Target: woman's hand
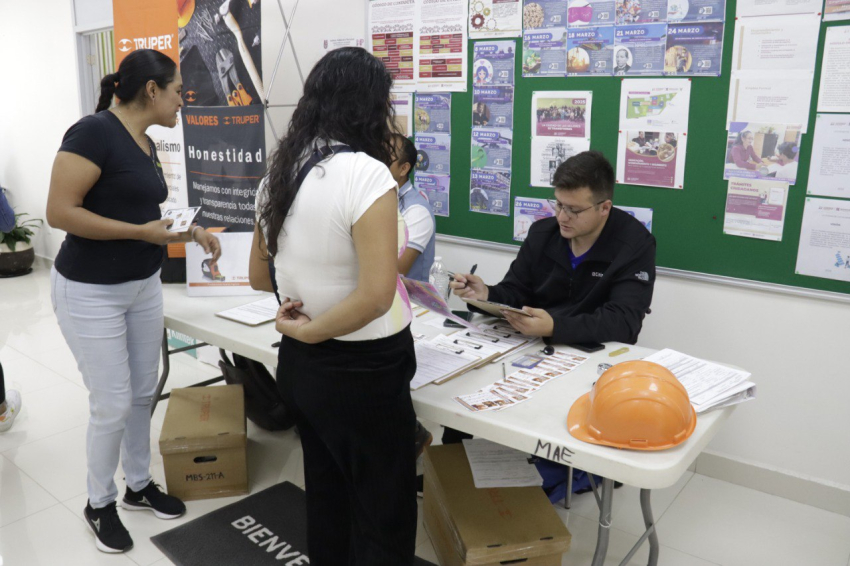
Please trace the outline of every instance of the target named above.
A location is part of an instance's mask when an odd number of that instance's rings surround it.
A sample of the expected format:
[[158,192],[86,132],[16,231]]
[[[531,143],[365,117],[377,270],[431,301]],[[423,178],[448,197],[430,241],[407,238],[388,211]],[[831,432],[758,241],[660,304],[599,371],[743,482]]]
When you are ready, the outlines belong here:
[[173,223],[173,219],[163,219],[151,221],[145,224],[141,225],[141,233],[138,239],[157,245],[165,245],[177,241],[182,235],[176,232],[170,232],[166,229]]
[[206,253],[212,254],[212,261],[215,262],[221,257],[221,246],[217,237],[203,229],[202,227],[196,228],[193,227],[191,233],[192,239],[202,247]]
[[275,329],[283,335],[306,343],[315,343],[305,336],[304,327],[312,321],[308,316],[302,313],[298,309],[304,305],[301,301],[293,301],[286,297],[277,311]]

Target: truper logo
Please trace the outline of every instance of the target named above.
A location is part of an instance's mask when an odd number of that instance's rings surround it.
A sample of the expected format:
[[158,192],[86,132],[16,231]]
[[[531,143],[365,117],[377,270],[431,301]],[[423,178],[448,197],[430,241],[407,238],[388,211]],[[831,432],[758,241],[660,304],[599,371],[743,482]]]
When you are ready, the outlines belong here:
[[128,39],[121,39],[118,43],[118,50],[122,52],[127,52],[131,50],[132,50],[132,41]]
[[190,90],[185,93],[184,97],[187,102],[194,102],[197,100],[196,97],[196,92],[192,90]]
[[127,39],[122,39],[118,41],[118,50],[122,52],[127,52],[136,49],[153,49],[161,51],[172,49],[173,41],[173,34]]

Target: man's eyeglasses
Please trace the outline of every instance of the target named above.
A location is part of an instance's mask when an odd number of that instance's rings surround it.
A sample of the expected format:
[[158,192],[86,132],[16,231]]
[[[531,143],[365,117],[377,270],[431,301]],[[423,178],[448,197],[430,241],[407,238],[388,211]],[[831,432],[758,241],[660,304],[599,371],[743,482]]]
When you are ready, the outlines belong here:
[[607,199],[597,202],[592,205],[580,210],[572,210],[566,205],[561,204],[559,201],[552,199],[547,199],[549,204],[556,212],[556,218],[560,213],[564,213],[567,219],[573,220],[577,218],[579,214],[603,203]]

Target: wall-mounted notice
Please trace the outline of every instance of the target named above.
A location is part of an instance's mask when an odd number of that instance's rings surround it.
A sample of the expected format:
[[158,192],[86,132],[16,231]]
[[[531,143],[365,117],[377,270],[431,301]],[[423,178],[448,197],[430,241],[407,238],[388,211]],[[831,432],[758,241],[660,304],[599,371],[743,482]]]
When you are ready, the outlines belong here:
[[825,0],[823,18],[824,21],[837,21],[850,19],[850,0]]
[[796,182],[801,140],[800,125],[754,123],[750,122],[733,122],[730,126],[728,133],[724,179],[738,178],[755,179],[764,179],[768,178],[779,181],[784,181],[792,185]]
[[818,114],[816,121],[814,137],[807,189],[807,194],[844,198],[850,198],[850,114]]
[[614,26],[590,26],[569,28],[567,34],[567,71],[569,76],[612,76],[613,69]]
[[821,10],[822,0],[738,0],[736,3],[736,18],[760,16],[782,15],[795,14],[819,14]]
[[796,265],[796,273],[806,275],[850,282],[850,202],[846,201],[814,198],[806,198]]
[[650,232],[652,232],[653,209],[649,208],[635,207],[615,205],[615,207],[622,210],[637,219]]
[[612,25],[615,21],[615,0],[570,0],[568,4],[568,18],[569,28],[584,26],[591,26]]
[[532,224],[538,220],[555,216],[555,210],[551,203],[548,199],[542,199],[522,197],[516,197],[514,200],[514,227],[513,240],[520,242],[524,241]]
[[522,7],[521,0],[469,0],[469,38],[473,40],[479,39],[513,37],[522,37]]
[[416,82],[416,54],[414,36],[416,0],[370,0],[369,5],[369,50],[383,62],[393,78],[393,89],[403,92],[413,92]]
[[467,23],[468,5],[467,0],[416,0],[417,73],[416,92],[465,92],[467,88],[466,70],[467,50]]
[[827,27],[818,101],[818,112],[850,112],[850,26]]
[[415,100],[414,113],[414,128],[417,133],[451,133],[451,94],[423,94],[416,94]]
[[400,133],[406,137],[413,135],[413,125],[412,121],[413,105],[413,95],[410,93],[394,93],[390,95],[392,105],[395,112],[395,124]]
[[729,180],[724,223],[724,234],[776,241],[781,241],[784,227],[784,222],[789,184],[785,182],[771,180],[737,179]]
[[725,21],[726,0],[668,0],[667,21],[670,23],[708,21]]
[[664,71],[665,75],[701,76],[717,76],[721,75],[724,22],[707,22],[704,23],[669,24],[667,34],[667,47],[665,57]]
[[616,26],[614,33],[614,51],[613,71],[616,76],[653,75],[663,75],[666,46],[667,25],[663,23],[654,24],[630,25]]
[[558,167],[571,156],[589,150],[592,98],[592,91],[535,91],[532,95],[532,125],[530,185],[541,187],[551,187],[554,174]]

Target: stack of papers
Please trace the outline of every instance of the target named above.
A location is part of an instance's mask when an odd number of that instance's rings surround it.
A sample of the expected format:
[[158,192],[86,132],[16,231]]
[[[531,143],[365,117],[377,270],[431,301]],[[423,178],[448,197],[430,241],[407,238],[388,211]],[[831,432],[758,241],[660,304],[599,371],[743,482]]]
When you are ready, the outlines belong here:
[[481,357],[463,347],[453,344],[443,336],[430,340],[419,340],[414,343],[417,365],[416,373],[410,383],[410,389],[415,390],[435,381],[447,381],[472,369],[481,361]]
[[474,393],[452,398],[457,402],[473,412],[500,410],[523,402],[531,398],[535,392],[548,383],[573,371],[588,359],[587,357],[560,351],[556,351],[532,368],[521,369],[490,385]]
[[669,349],[665,349],[643,359],[661,365],[671,371],[687,390],[691,403],[697,413],[741,403],[756,398],[756,385],[749,380],[751,373],[741,370],[737,370],[703,360]]
[[280,306],[275,296],[272,295],[263,299],[237,307],[215,313],[217,316],[239,322],[250,326],[254,326],[274,320],[277,312]]
[[463,443],[473,476],[475,488],[531,487],[543,485],[543,480],[535,465],[528,463],[528,455],[517,450],[500,445],[484,439],[464,439]]

